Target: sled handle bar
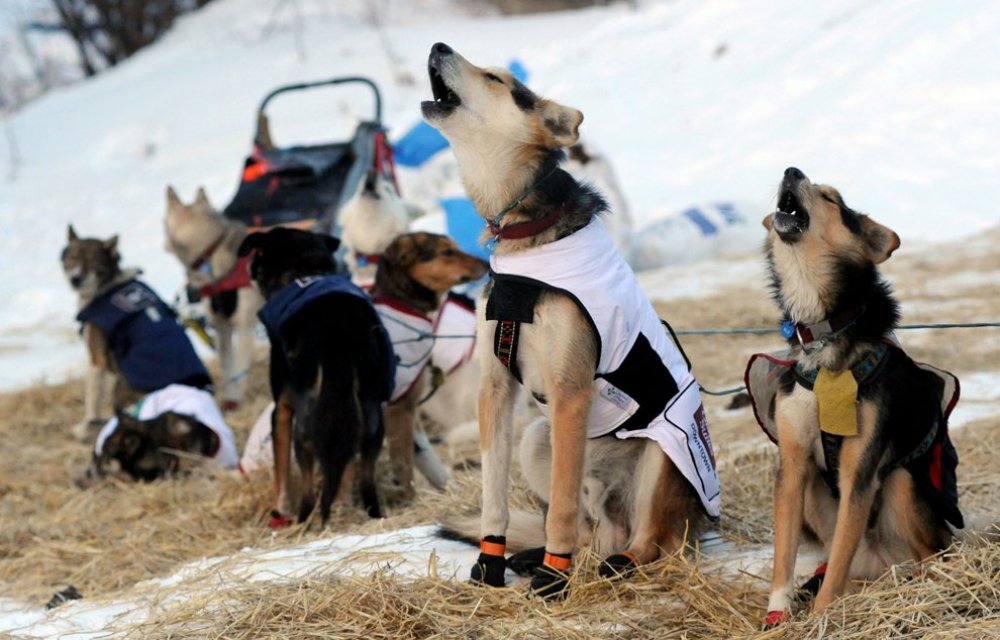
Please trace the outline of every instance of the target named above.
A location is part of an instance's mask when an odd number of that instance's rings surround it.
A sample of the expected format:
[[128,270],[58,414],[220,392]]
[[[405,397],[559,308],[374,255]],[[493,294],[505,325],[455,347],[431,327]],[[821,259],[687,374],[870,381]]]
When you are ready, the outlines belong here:
[[283,93],[310,89],[318,87],[354,83],[366,84],[372,91],[374,98],[374,122],[380,125],[382,120],[382,101],[380,92],[376,84],[368,78],[357,76],[341,77],[312,82],[292,84],[279,87],[267,94],[260,104],[258,111],[258,138],[260,133],[260,124],[264,115],[267,104],[276,96]]

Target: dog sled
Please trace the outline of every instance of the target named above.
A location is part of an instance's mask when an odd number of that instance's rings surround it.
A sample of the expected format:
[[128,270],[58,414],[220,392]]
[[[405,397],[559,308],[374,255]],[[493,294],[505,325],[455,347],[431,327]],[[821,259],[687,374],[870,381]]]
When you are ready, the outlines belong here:
[[[252,152],[244,164],[237,192],[224,211],[225,217],[244,223],[252,231],[278,226],[290,226],[329,233],[335,232],[337,213],[341,206],[354,195],[359,185],[371,169],[396,184],[393,155],[381,119],[381,95],[374,82],[364,77],[342,77],[314,82],[294,84],[278,87],[265,96],[259,107]],[[271,138],[266,108],[279,95],[325,87],[350,84],[367,86],[374,96],[372,119],[359,123],[351,140],[285,147],[276,146]]]

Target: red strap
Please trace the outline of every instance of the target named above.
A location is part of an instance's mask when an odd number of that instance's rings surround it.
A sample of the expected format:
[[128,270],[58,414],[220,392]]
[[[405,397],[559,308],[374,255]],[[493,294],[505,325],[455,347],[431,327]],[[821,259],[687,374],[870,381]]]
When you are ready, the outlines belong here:
[[558,220],[562,217],[565,211],[565,203],[552,213],[542,219],[512,224],[502,227],[497,227],[492,220],[487,223],[491,234],[496,238],[503,239],[523,239],[537,235],[554,226]]
[[275,515],[271,516],[268,522],[268,526],[273,529],[282,528],[290,526],[294,521],[288,516],[284,515]]
[[251,286],[251,280],[249,266],[252,259],[252,253],[238,259],[232,270],[225,276],[221,278],[214,283],[201,288],[198,293],[203,297],[210,297],[228,291]]

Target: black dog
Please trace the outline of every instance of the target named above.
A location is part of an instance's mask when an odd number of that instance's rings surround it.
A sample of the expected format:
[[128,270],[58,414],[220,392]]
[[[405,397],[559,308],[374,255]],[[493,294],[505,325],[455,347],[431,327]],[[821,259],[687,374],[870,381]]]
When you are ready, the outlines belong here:
[[395,360],[390,341],[367,295],[344,276],[336,275],[332,253],[340,244],[336,238],[288,228],[280,228],[247,236],[238,250],[240,257],[252,253],[251,275],[267,302],[258,314],[267,329],[271,345],[270,382],[276,407],[271,417],[275,472],[275,502],[270,525],[279,526],[288,522],[289,504],[287,492],[292,439],[302,476],[302,496],[298,513],[299,522],[307,519],[316,501],[315,466],[318,461],[323,477],[320,507],[323,523],[328,519],[331,503],[338,492],[345,468],[360,448],[360,489],[363,503],[370,517],[383,517],[375,486],[375,462],[382,446],[385,428],[382,407],[393,387]]

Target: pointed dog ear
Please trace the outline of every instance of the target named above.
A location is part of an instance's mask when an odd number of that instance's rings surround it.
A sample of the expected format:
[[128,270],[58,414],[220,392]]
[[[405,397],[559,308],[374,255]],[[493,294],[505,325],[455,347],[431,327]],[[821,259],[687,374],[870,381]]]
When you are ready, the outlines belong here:
[[896,233],[887,227],[876,222],[867,216],[860,215],[861,234],[867,254],[874,264],[879,264],[887,260],[900,245],[900,238]]
[[106,240],[105,239],[102,243],[103,248],[112,254],[117,255],[118,237],[117,233]]
[[543,126],[550,137],[553,147],[569,147],[576,143],[579,139],[578,129],[583,120],[583,114],[579,110],[561,105],[549,100],[540,100],[537,106],[541,114]]
[[323,242],[330,252],[332,254],[339,248],[341,243],[340,239],[334,236],[323,234]]
[[773,213],[769,213],[762,219],[762,224],[769,232],[772,228],[773,224]]
[[73,224],[69,224],[67,232],[68,242],[74,242],[80,239],[79,238],[72,225]]
[[196,195],[196,203],[208,206],[210,206],[210,203],[204,188],[203,186],[199,186]]
[[168,185],[166,189],[166,195],[167,203],[169,208],[179,208],[184,206],[177,194],[172,185]]
[[263,247],[266,240],[265,233],[256,232],[248,234],[242,241],[237,250],[237,257],[245,257],[254,251]]

